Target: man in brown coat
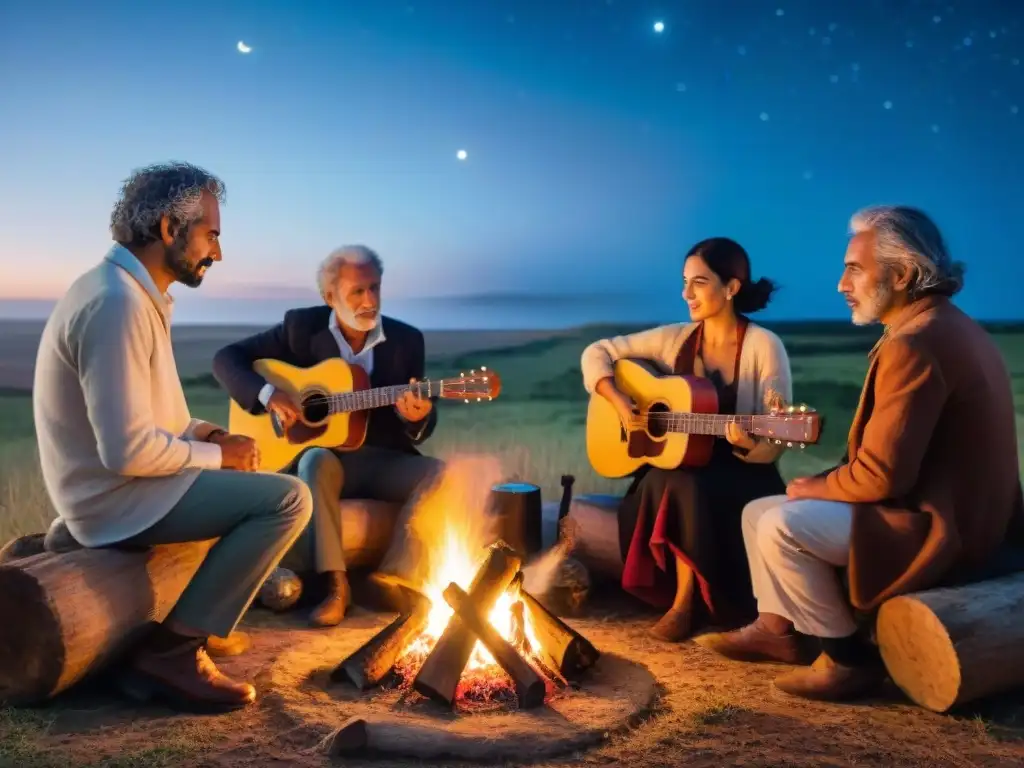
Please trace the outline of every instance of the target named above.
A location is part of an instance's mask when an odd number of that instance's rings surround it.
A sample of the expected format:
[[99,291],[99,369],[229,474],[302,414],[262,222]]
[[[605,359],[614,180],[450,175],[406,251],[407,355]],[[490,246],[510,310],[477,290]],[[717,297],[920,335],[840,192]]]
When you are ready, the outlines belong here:
[[[1011,381],[998,348],[986,331],[949,301],[962,285],[962,266],[951,259],[937,226],[922,211],[900,206],[870,208],[855,214],[840,287],[856,324],[883,323],[885,332],[871,353],[869,369],[848,440],[847,461],[824,475],[792,480],[785,496],[757,500],[744,509],[743,532],[760,614],[756,622],[735,632],[705,636],[699,642],[725,656],[740,660],[797,663],[802,655],[797,633],[815,638],[821,652],[814,664],[776,679],[778,689],[807,698],[844,699],[867,693],[883,677],[879,664],[858,633],[851,608],[870,612],[895,595],[979,578],[1002,547],[1016,545],[1024,536],[1024,518]],[[847,569],[849,588],[846,594],[838,571]]]

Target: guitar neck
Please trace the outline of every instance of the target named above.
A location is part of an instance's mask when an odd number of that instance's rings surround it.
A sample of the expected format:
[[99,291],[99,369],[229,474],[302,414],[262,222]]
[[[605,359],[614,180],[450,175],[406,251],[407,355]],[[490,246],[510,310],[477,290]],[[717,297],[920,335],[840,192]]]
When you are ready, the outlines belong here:
[[649,413],[648,420],[656,423],[665,431],[670,432],[699,435],[725,436],[728,423],[735,423],[748,433],[757,433],[766,432],[774,421],[782,421],[784,417],[767,415],[749,415],[707,414],[682,412]]
[[349,392],[327,395],[330,414],[349,413],[394,405],[405,392],[412,391],[421,397],[428,398],[440,395],[443,387],[448,382],[444,380],[436,382],[427,380],[411,384],[393,385]]

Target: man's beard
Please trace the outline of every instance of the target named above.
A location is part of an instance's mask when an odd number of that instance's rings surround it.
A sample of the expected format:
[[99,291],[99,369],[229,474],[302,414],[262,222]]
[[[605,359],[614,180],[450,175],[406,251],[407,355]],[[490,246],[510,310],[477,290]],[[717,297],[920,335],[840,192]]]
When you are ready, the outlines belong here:
[[205,269],[212,265],[213,260],[208,257],[193,265],[189,261],[187,257],[188,234],[186,230],[179,234],[167,249],[165,255],[165,263],[177,282],[192,288],[199,287],[203,280]]
[[892,302],[893,286],[887,282],[880,282],[875,287],[874,291],[862,300],[858,300],[857,305],[852,308],[852,322],[856,325],[870,325],[880,321],[882,315]]
[[346,305],[342,301],[339,304],[333,307],[338,319],[346,326],[356,331],[363,332],[367,332],[373,330],[379,322],[380,318],[380,310],[371,318],[361,317],[354,312]]

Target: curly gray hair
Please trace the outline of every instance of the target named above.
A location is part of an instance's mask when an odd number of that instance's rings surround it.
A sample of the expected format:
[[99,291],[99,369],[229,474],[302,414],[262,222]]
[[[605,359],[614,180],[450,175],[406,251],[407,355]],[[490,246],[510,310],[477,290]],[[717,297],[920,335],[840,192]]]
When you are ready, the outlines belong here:
[[123,245],[145,245],[160,238],[159,226],[163,217],[167,215],[175,227],[183,231],[202,218],[201,194],[205,191],[222,203],[226,200],[226,188],[222,180],[198,166],[181,162],[170,162],[137,169],[124,181],[111,215],[110,228],[112,238]]
[[930,294],[953,296],[963,287],[964,264],[952,259],[940,230],[933,220],[924,211],[908,206],[870,206],[859,211],[851,218],[850,228],[853,235],[872,231],[876,237],[876,259],[885,267],[906,270],[911,275],[907,293],[912,300]]
[[321,263],[317,272],[317,280],[318,288],[322,298],[326,301],[328,290],[336,286],[342,266],[346,264],[357,265],[373,264],[379,275],[383,276],[383,263],[379,255],[372,249],[363,245],[346,245],[332,251]]

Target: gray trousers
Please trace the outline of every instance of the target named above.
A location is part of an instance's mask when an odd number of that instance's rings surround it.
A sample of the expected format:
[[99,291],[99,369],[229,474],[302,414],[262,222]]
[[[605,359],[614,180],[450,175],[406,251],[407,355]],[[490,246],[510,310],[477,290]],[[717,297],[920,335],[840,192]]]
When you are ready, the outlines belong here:
[[403,504],[405,508],[396,522],[390,545],[380,568],[393,573],[408,572],[408,561],[416,562],[416,553],[409,551],[415,544],[409,540],[407,529],[413,506],[410,502],[419,488],[426,488],[440,473],[443,463],[435,458],[369,446],[350,452],[338,452],[318,447],[307,450],[300,457],[294,471],[311,489],[313,504],[312,520],[297,542],[288,560],[304,564],[307,570],[320,572],[343,571],[347,569],[342,546],[342,520],[340,500],[344,498],[364,498]]
[[262,584],[307,525],[312,513],[312,501],[308,488],[297,478],[279,474],[208,470],[202,472],[188,491],[166,516],[148,529],[121,543],[146,546],[218,539],[166,619],[207,635],[227,637],[247,610]]
[[752,501],[743,509],[742,530],[759,612],[774,614],[789,619],[799,632],[821,638],[842,638],[853,634],[857,627],[847,596],[840,582],[838,569],[848,566],[853,509],[846,503],[813,499],[791,500],[784,496],[773,496]]

